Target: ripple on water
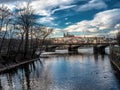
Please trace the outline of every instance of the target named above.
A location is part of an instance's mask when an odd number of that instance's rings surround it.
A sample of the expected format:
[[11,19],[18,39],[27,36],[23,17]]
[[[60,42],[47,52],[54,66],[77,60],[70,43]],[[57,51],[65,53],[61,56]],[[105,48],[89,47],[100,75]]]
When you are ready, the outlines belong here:
[[66,55],[60,56],[56,56],[48,58],[44,58],[33,63],[31,63],[22,67],[19,67],[16,71],[3,74],[0,75],[0,90],[91,90],[120,90],[120,83],[118,79],[115,74],[110,62],[108,54],[103,56],[99,55],[96,56],[92,54],[82,54],[80,55],[70,55],[64,56]]

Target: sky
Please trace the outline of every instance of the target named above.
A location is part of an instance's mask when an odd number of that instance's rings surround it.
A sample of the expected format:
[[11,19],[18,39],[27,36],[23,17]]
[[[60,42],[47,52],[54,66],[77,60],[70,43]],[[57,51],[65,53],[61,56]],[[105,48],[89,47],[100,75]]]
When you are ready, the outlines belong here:
[[[92,36],[114,36],[120,29],[120,0],[31,0],[30,6],[34,9],[36,14],[40,17],[38,22],[46,26],[50,27],[54,29],[53,35],[51,36],[55,37],[59,37],[63,36],[64,33],[68,32],[77,36],[83,36],[81,35]],[[18,6],[23,6],[29,1],[27,0],[0,0],[0,4],[4,4],[14,11],[15,7]]]

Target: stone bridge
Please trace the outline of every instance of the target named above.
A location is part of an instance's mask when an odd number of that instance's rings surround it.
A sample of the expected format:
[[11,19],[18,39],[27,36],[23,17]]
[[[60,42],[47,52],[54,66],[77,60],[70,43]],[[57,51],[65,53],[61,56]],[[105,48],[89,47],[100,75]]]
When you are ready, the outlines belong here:
[[93,52],[95,53],[99,53],[104,54],[105,52],[105,48],[108,46],[112,45],[116,45],[118,43],[115,43],[111,42],[113,43],[107,42],[103,42],[105,43],[52,43],[47,45],[45,50],[46,52],[51,51],[55,51],[57,49],[68,49],[68,52],[78,53],[78,48],[87,48],[85,47],[89,48],[87,47],[93,47]]

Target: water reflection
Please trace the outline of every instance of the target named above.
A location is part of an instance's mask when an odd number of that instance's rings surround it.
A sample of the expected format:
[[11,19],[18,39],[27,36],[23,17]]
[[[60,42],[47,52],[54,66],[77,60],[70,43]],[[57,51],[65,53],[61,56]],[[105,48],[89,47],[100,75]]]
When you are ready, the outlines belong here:
[[0,90],[2,90],[1,79],[0,80]]
[[98,61],[98,54],[94,54],[94,60],[97,61]]
[[79,55],[70,55],[64,56],[66,55],[61,56],[57,56],[43,59],[24,65],[11,71],[6,72],[0,75],[0,90],[90,90],[88,89],[95,90],[120,90],[120,82],[118,78],[120,76],[116,73],[115,73],[111,65],[108,55],[104,55],[94,54],[96,55],[90,54],[81,54]]

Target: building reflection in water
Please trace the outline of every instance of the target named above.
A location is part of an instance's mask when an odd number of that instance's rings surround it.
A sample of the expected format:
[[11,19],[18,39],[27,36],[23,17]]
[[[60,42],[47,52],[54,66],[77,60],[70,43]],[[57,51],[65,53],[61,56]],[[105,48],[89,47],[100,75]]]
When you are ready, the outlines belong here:
[[98,54],[94,54],[94,60],[97,61],[98,61]]
[[104,62],[105,57],[104,53],[103,55],[102,53],[101,58]]

